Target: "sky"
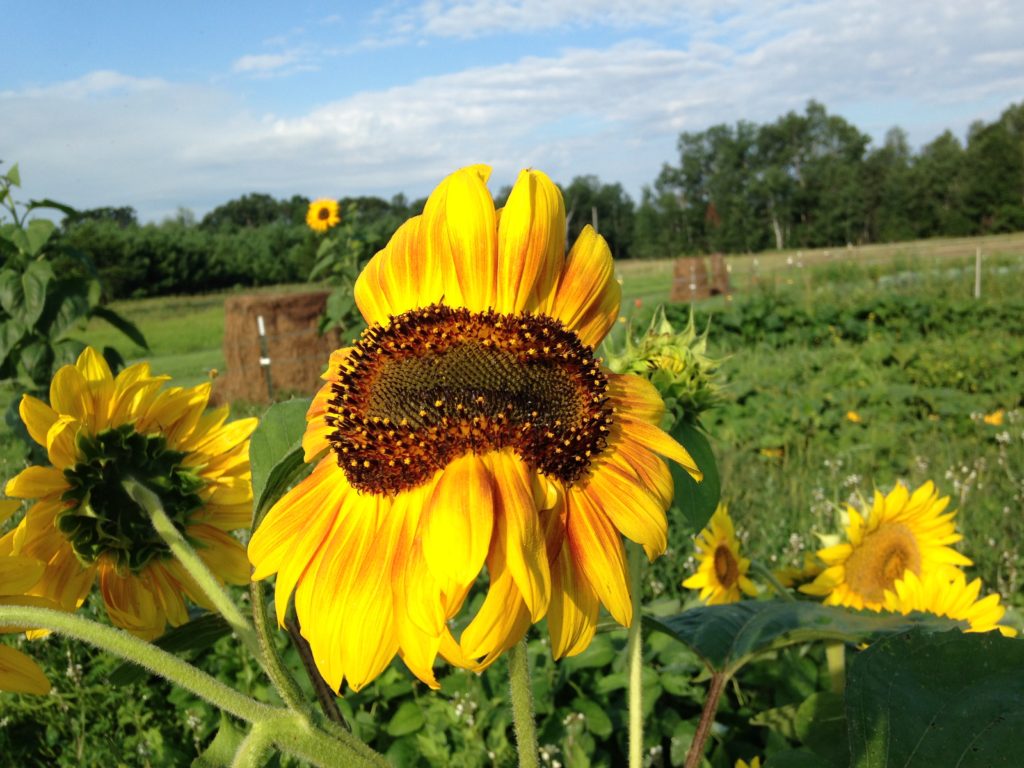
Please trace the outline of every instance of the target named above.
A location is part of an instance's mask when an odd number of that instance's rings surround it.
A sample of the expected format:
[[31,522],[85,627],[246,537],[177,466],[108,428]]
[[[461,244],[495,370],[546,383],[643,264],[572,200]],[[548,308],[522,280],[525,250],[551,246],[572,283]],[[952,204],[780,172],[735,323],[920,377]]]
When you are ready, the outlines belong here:
[[513,182],[520,168],[539,168],[562,184],[587,173],[622,185],[635,200],[666,163],[678,162],[678,134],[742,120],[766,123],[815,99],[880,142],[890,127],[901,126],[916,149],[949,128],[963,140],[973,120],[993,120],[1010,104],[1024,100],[1024,19],[1011,0],[630,0],[429,0],[372,4],[317,1],[224,3],[198,2],[150,3],[109,1],[34,3],[1,0],[5,57],[0,72],[0,161],[20,164],[23,199],[48,197],[82,208],[130,205],[143,221],[160,221],[184,206],[199,217],[221,203],[254,191],[280,197],[425,196],[448,172],[479,161],[493,166],[492,190]]

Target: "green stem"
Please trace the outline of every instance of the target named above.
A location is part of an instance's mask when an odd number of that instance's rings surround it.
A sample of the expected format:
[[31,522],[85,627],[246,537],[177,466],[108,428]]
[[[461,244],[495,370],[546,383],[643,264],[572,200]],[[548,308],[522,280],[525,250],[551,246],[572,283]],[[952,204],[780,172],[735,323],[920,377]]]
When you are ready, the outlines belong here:
[[538,748],[527,647],[527,642],[525,638],[512,647],[508,653],[511,704],[516,736],[519,761],[519,768],[538,768]]
[[124,631],[105,626],[70,613],[35,607],[0,605],[0,626],[43,628],[78,639],[145,668],[239,718],[251,722],[271,716],[275,709],[239,693],[188,663]]
[[290,709],[301,712],[306,712],[308,708],[305,698],[297,682],[288,671],[272,640],[273,632],[268,614],[263,581],[253,581],[250,586],[250,592],[255,628],[261,651],[260,657],[264,662],[263,667],[282,700]]
[[179,561],[254,656],[262,665],[264,661],[260,644],[256,634],[240,610],[234,603],[216,578],[174,525],[165,512],[159,497],[139,482],[129,479],[122,482],[126,491],[150,515],[155,529]]
[[794,602],[796,599],[790,590],[783,586],[769,569],[761,563],[757,561],[752,561],[750,569],[767,582],[778,595],[781,598],[786,601]]
[[707,696],[693,740],[685,761],[684,768],[697,768],[702,759],[707,739],[710,734],[711,729],[721,696],[728,678],[724,672],[713,672]]
[[302,635],[297,619],[287,618],[286,623],[286,629],[297,652],[313,688],[321,709],[330,722],[334,723],[347,731],[348,727],[337,705],[335,693],[323,678],[316,666],[309,644]]
[[629,721],[629,768],[643,768],[643,741],[642,677],[643,665],[641,596],[642,592],[642,579],[645,555],[641,547],[631,543],[628,550],[632,612],[632,618],[628,632],[627,653],[629,673],[628,703]]

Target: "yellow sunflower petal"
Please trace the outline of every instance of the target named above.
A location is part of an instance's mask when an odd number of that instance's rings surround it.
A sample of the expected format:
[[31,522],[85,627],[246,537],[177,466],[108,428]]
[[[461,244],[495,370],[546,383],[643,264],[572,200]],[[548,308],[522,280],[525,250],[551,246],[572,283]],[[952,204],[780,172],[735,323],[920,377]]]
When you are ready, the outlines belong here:
[[54,494],[63,493],[68,487],[62,471],[56,467],[44,466],[29,466],[7,482],[5,489],[6,495],[18,498],[31,499],[39,498]]
[[633,481],[623,472],[606,462],[595,469],[583,491],[595,508],[602,509],[613,525],[629,539],[642,545],[651,561],[665,552],[667,545],[668,525],[664,506],[641,485]]
[[614,277],[611,253],[604,239],[587,224],[582,231],[570,251],[555,294],[549,309],[550,313],[578,335],[585,345],[593,347],[602,340],[617,318],[621,294],[621,288]]
[[655,426],[659,426],[665,411],[664,402],[659,392],[648,379],[636,375],[608,373],[608,394],[618,411],[634,419],[645,421]]
[[690,454],[686,449],[667,433],[647,422],[622,415],[619,419],[623,435],[650,450],[675,462],[685,469],[696,481],[700,482],[703,478],[703,474]]
[[47,694],[51,687],[45,674],[35,661],[25,654],[7,645],[0,643],[0,691],[15,693],[29,694],[42,696]]
[[0,558],[0,595],[15,595],[26,592],[38,582],[45,571],[45,564],[33,558],[21,556],[6,556]]
[[46,436],[50,428],[58,418],[57,412],[44,402],[25,393],[22,397],[19,407],[19,414],[29,434],[36,443],[46,446]]
[[520,174],[509,196],[498,223],[498,246],[500,273],[497,288],[497,305],[507,312],[520,312],[546,306],[562,269],[565,247],[565,209],[561,193],[546,175],[539,171],[525,169]]
[[560,550],[552,569],[552,599],[547,618],[552,647],[552,655],[557,659],[578,654],[588,647],[596,631],[599,605],[598,596],[582,573],[574,566],[567,542]]
[[625,554],[619,532],[600,508],[594,506],[585,493],[572,488],[568,494],[566,523],[567,529],[567,541],[574,566],[580,569],[614,619],[624,626],[629,626],[632,616],[632,611]]

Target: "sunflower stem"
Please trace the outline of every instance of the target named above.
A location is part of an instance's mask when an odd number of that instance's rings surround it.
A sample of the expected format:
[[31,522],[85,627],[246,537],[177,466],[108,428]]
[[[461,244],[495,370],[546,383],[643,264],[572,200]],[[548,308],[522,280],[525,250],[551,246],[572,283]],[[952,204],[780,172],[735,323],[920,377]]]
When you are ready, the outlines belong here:
[[334,724],[348,732],[348,726],[337,705],[334,692],[323,678],[317,667],[308,643],[301,633],[297,618],[288,618],[285,625],[292,642],[298,653],[303,666],[312,685],[321,710],[330,722]]
[[128,479],[123,482],[123,486],[131,498],[149,514],[156,530],[178,560],[262,666],[266,666],[260,643],[253,629],[216,578],[166,514],[158,496],[136,480]]
[[700,764],[704,753],[705,747],[724,688],[728,679],[726,673],[716,671],[712,675],[708,692],[696,731],[685,761],[684,768],[697,768]]
[[517,742],[519,768],[538,768],[538,748],[527,646],[525,636],[521,641],[512,647],[508,653],[511,704]]
[[245,696],[177,657],[124,631],[105,626],[76,615],[46,608],[0,605],[0,627],[13,626],[45,629],[78,639],[116,656],[143,667],[194,694],[236,717],[251,722],[266,718],[274,712],[274,708]]
[[272,640],[272,630],[267,610],[264,583],[260,581],[253,581],[250,586],[250,593],[254,623],[263,661],[263,667],[282,700],[291,710],[307,713],[310,709],[297,682],[287,669]]
[[768,583],[776,594],[785,601],[794,602],[796,599],[790,590],[783,586],[771,571],[764,565],[758,561],[752,561],[750,567],[751,571],[755,572]]
[[642,590],[642,580],[645,554],[642,548],[631,542],[628,547],[632,617],[628,633],[627,652],[629,675],[628,702],[629,722],[629,768],[643,768],[643,725],[642,680],[643,665],[641,596]]

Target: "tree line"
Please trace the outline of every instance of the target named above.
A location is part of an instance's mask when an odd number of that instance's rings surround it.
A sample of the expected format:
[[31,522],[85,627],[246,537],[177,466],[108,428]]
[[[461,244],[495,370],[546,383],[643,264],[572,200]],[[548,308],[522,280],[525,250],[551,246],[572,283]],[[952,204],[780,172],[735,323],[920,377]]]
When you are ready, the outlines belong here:
[[[737,122],[679,135],[677,161],[666,163],[653,183],[643,188],[639,202],[633,200],[619,183],[607,183],[592,175],[579,176],[563,187],[571,240],[587,224],[596,224],[617,258],[660,258],[707,252],[753,252],[780,248],[820,247],[1024,230],[1024,103],[1007,108],[995,122],[972,124],[963,143],[948,130],[915,152],[901,128],[890,129],[880,147],[854,125],[812,100],[802,113],[790,112],[769,123]],[[187,209],[159,224],[140,225],[132,207],[90,209],[65,218],[61,230],[69,246],[91,256],[110,298],[197,292],[305,280],[314,264],[319,240],[303,223],[310,199],[297,195],[283,201],[255,192],[218,206],[197,221]],[[389,200],[370,196],[341,198],[341,209],[363,254],[381,248],[401,222],[422,210],[423,200],[411,201],[398,194]],[[499,205],[510,187],[497,194]]]

